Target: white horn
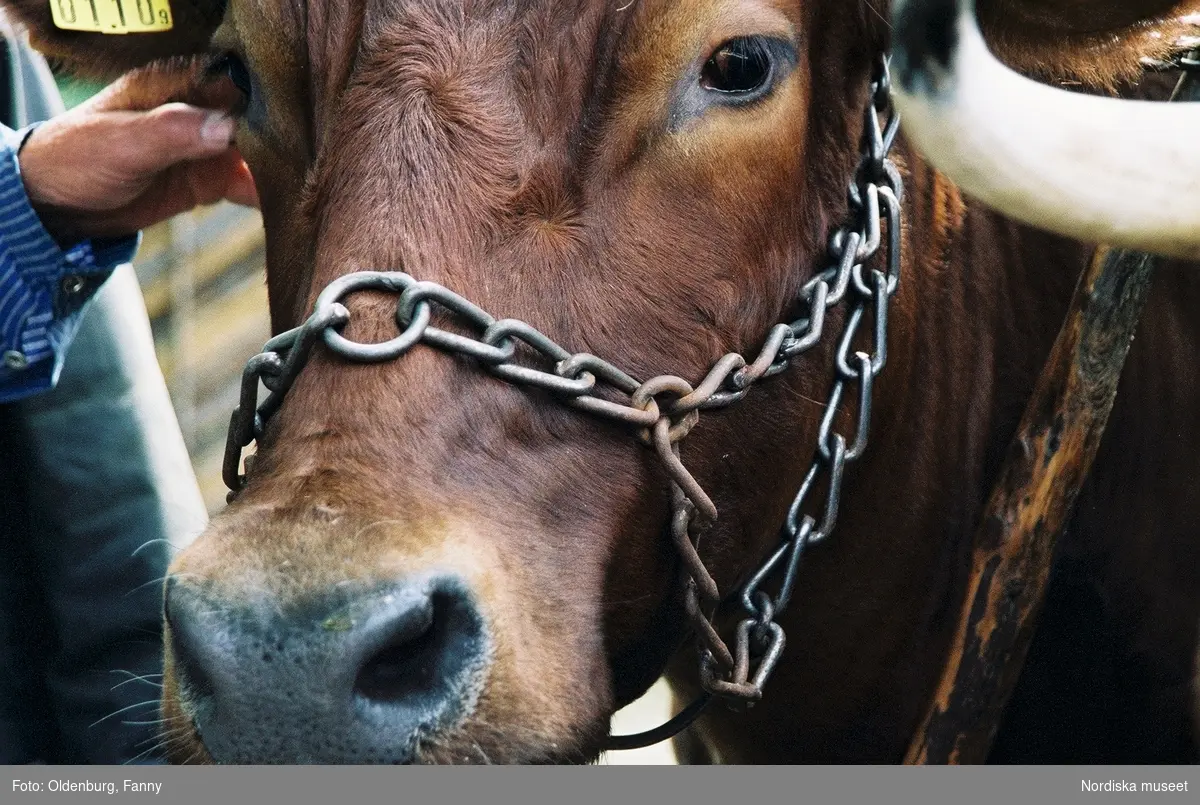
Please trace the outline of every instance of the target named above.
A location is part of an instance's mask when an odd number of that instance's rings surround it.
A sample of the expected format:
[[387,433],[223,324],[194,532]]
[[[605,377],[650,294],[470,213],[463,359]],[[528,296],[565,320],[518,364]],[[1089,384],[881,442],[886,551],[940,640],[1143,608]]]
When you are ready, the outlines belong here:
[[[906,136],[932,164],[958,184],[966,194],[1019,221],[1080,240],[1189,259],[1200,259],[1200,103],[1171,104],[1085,95],[1051,87],[1026,78],[1000,63],[990,52],[979,30],[972,3],[934,0],[935,10],[918,9],[918,2],[896,0],[895,12],[894,93]],[[939,33],[937,14],[943,15]]]

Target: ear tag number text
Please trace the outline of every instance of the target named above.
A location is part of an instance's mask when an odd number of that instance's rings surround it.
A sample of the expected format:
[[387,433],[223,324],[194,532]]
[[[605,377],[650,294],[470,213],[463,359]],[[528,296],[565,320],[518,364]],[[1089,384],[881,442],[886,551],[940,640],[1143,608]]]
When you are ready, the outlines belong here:
[[169,0],[49,0],[54,24],[58,29],[108,34],[151,33],[172,30],[173,22]]

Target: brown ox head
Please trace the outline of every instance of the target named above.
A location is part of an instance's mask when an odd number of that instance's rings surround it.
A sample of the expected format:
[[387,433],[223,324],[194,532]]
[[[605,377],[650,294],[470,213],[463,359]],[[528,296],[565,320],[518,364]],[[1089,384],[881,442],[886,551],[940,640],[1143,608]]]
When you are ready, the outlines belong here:
[[[326,284],[352,270],[396,268],[455,290],[499,317],[521,317],[571,349],[604,356],[638,378],[672,372],[695,382],[727,351],[755,352],[769,327],[789,315],[797,287],[824,262],[826,237],[846,210],[845,188],[855,164],[872,61],[886,42],[885,7],[855,0],[528,0],[313,0],[307,3],[173,0],[174,31],[118,38],[55,31],[43,0],[6,4],[31,27],[40,46],[86,72],[110,74],[158,58],[181,55],[123,84],[132,104],[233,93],[241,121],[237,139],[260,187],[267,238],[271,315],[277,332],[301,323]],[[398,362],[357,366],[318,347],[267,430],[246,490],[175,563],[167,587],[168,638],[164,706],[178,759],[253,762],[561,761],[594,758],[614,711],[646,690],[684,638],[677,554],[664,535],[667,484],[654,459],[629,430],[566,408],[546,395],[505,384],[465,361],[420,345]],[[732,409],[705,417],[684,446],[684,457],[722,512],[700,549],[722,590],[732,590],[771,546],[806,469],[829,377],[830,343]],[[378,342],[394,335],[394,298],[362,293],[350,299],[349,337]],[[1060,4],[1064,31],[1082,29],[1086,3]],[[901,318],[892,345],[899,361],[911,337]],[[1102,67],[1123,70],[1126,62],[1106,52]]]

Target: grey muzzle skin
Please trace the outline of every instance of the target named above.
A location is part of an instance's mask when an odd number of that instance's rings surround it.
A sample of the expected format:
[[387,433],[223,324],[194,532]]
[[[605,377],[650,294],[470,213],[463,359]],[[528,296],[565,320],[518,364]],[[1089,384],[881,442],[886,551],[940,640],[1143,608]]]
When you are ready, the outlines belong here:
[[238,764],[393,764],[414,762],[422,742],[451,730],[473,712],[492,661],[492,643],[484,620],[465,582],[454,575],[435,575],[369,586],[346,583],[285,605],[266,595],[233,599],[184,576],[169,579],[165,606],[181,706],[214,762]]

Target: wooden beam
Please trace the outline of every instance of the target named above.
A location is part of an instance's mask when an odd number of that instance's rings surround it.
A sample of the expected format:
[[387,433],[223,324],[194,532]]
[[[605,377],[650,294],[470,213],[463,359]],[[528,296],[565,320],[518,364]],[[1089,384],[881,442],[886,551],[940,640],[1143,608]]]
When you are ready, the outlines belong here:
[[[1076,288],[1066,320],[1031,397],[975,536],[970,580],[949,658],[921,725],[911,743],[905,761],[909,764],[978,764],[986,761],[1007,703],[1023,667],[1046,590],[1058,538],[1067,525],[1080,490],[1088,476],[1111,413],[1123,367],[1148,294],[1154,269],[1162,260],[1146,254],[1100,248]],[[1200,100],[1200,83],[1194,70],[1181,78],[1171,100]]]
[[1127,353],[1149,289],[1156,258],[1136,253],[1104,250],[1098,251],[1076,290],[1069,315],[1032,396],[976,535],[970,582],[950,657],[922,725],[909,748],[906,764],[969,764],[985,762],[1006,704],[1022,668],[1047,585],[1057,538],[1067,523],[1079,491],[1087,477],[1107,423]]

